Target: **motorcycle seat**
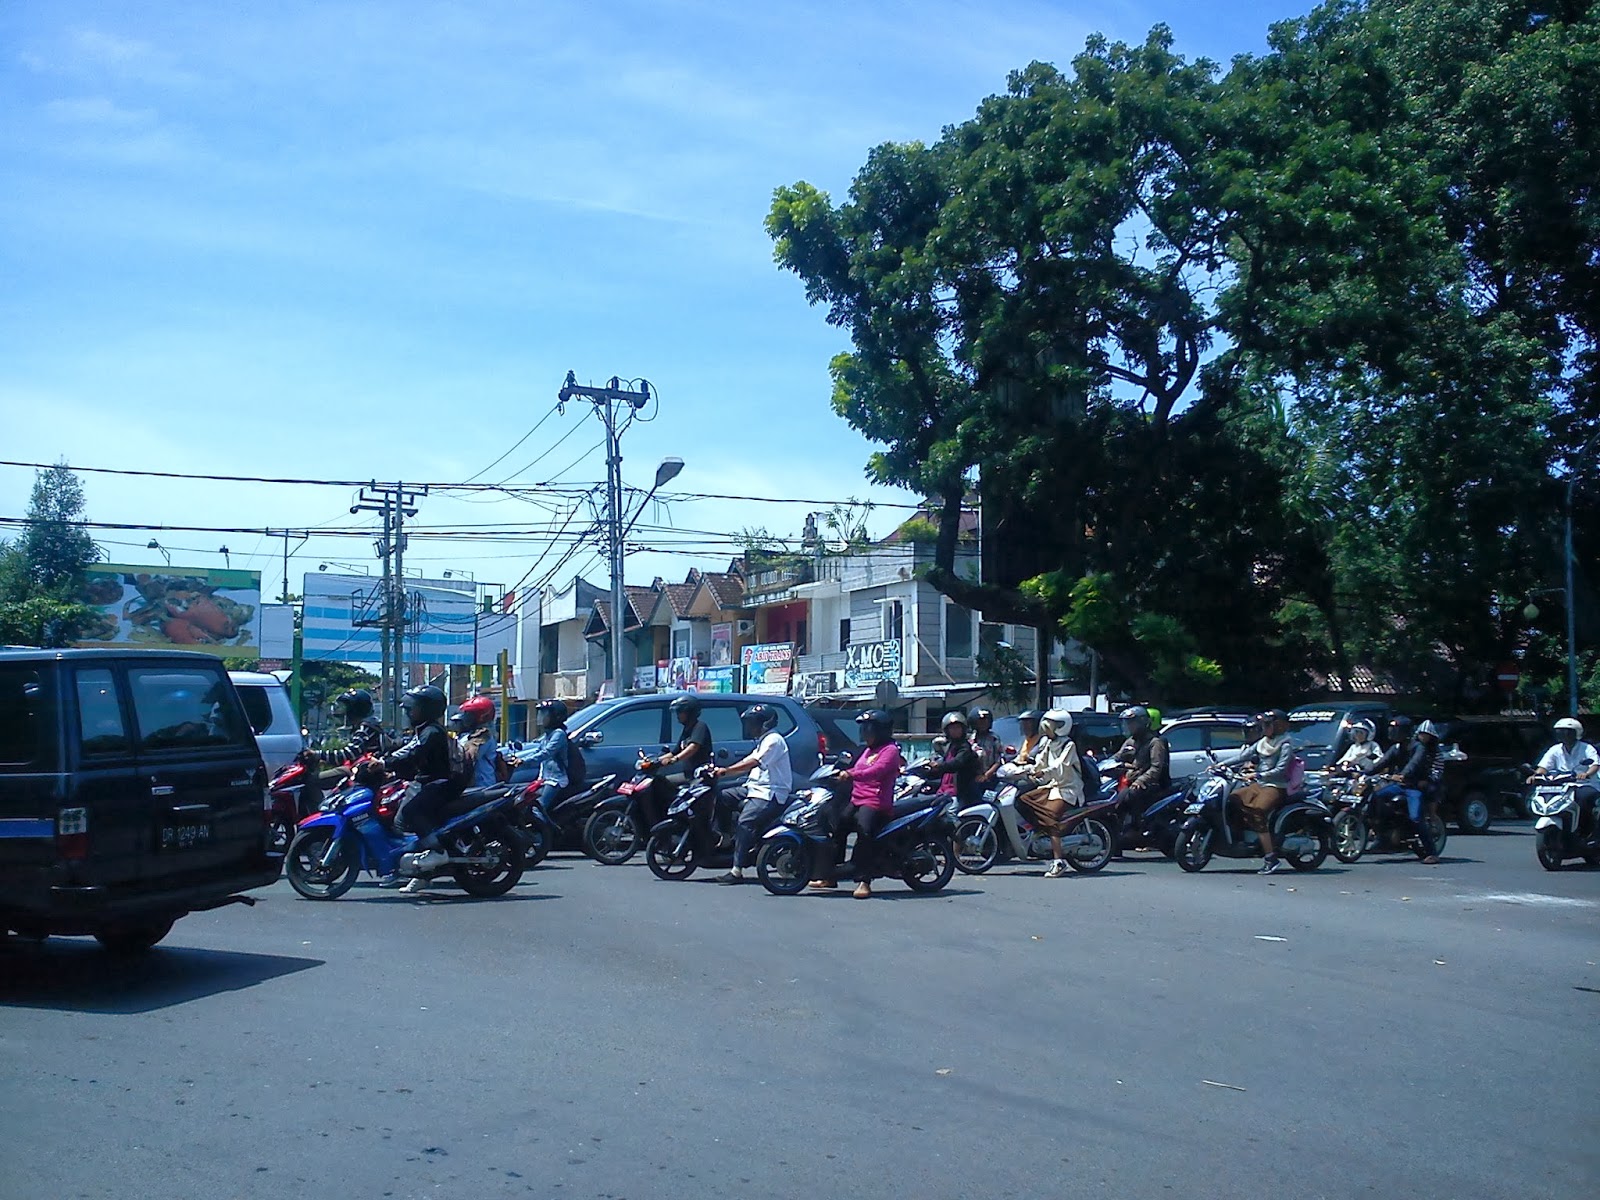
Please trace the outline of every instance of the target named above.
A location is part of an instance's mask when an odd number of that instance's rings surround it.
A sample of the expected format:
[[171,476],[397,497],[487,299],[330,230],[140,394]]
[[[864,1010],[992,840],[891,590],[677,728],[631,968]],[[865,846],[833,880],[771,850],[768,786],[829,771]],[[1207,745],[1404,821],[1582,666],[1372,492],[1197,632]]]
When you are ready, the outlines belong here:
[[938,796],[933,794],[922,794],[917,796],[897,801],[894,805],[890,815],[891,821],[931,807],[942,799]]
[[441,822],[469,812],[476,808],[509,794],[511,787],[505,783],[488,787],[466,789],[458,796],[442,806],[438,818]]

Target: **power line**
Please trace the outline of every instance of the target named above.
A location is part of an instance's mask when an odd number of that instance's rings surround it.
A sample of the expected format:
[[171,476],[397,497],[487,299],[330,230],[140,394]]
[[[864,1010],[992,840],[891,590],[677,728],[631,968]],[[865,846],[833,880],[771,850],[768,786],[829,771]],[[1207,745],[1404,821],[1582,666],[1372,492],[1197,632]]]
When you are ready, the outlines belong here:
[[485,467],[463,481],[463,484],[469,484],[483,475],[503,461],[531,437],[550,417],[558,412],[560,405],[552,404],[551,408],[520,438],[499,456]]

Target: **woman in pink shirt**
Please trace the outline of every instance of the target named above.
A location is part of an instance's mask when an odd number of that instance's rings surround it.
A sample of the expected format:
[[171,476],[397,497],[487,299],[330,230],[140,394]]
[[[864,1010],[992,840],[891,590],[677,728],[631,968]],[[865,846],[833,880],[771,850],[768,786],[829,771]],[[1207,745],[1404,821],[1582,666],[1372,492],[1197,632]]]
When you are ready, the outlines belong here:
[[[870,898],[876,847],[874,840],[893,810],[895,783],[904,770],[904,761],[899,748],[892,738],[892,720],[883,710],[869,710],[856,717],[864,748],[852,767],[843,773],[852,783],[851,810],[837,834],[835,860],[841,857],[848,834],[853,830],[858,835],[850,864],[858,882],[853,894],[856,899]],[[832,879],[813,880],[809,886],[816,890],[832,890],[836,885]]]

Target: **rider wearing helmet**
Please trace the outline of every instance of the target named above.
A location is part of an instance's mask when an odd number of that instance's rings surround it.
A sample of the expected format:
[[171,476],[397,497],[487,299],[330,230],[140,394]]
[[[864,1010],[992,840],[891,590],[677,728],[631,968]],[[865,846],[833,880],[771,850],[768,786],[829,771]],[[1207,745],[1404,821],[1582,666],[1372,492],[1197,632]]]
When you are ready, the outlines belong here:
[[[1558,741],[1545,752],[1528,782],[1532,783],[1540,776],[1570,774],[1584,785],[1576,789],[1575,798],[1579,807],[1579,828],[1584,827],[1583,822],[1595,804],[1600,801],[1600,791],[1594,782],[1600,770],[1600,755],[1594,746],[1583,738],[1583,726],[1576,718],[1567,717],[1556,721],[1554,727]],[[1592,820],[1587,827],[1595,828]]]
[[1026,764],[1034,751],[1041,743],[1040,723],[1044,715],[1043,711],[1036,708],[1029,708],[1020,712],[1017,718],[1021,735],[1021,743],[1013,761],[1018,764]]
[[1270,829],[1272,813],[1286,800],[1290,762],[1294,755],[1294,747],[1289,737],[1289,717],[1283,709],[1273,709],[1259,715],[1257,719],[1262,731],[1261,739],[1245,747],[1224,765],[1253,767],[1245,784],[1234,790],[1231,798],[1237,801],[1248,827],[1258,834],[1265,857],[1259,874],[1272,874],[1283,866],[1276,852]]
[[[1416,727],[1407,758],[1398,772],[1389,776],[1391,783],[1377,791],[1373,799],[1380,802],[1388,799],[1404,797],[1409,817],[1418,832],[1424,851],[1423,864],[1436,865],[1439,861],[1432,835],[1424,816],[1426,811],[1436,806],[1444,765],[1441,749],[1442,730],[1431,720],[1426,720]],[[1386,754],[1379,764],[1387,762],[1390,756]]]
[[950,711],[941,720],[941,735],[944,740],[944,747],[938,759],[919,768],[917,772],[929,778],[942,777],[939,790],[943,794],[955,794],[963,808],[981,801],[983,788],[980,779],[984,767],[968,735],[967,717],[958,711]]
[[391,748],[383,731],[381,723],[374,714],[374,703],[370,692],[365,689],[352,689],[337,697],[330,706],[341,721],[340,727],[346,743],[328,756],[333,762],[347,764],[370,755],[379,755]]
[[1121,711],[1120,720],[1126,739],[1116,754],[1116,761],[1127,766],[1122,793],[1122,799],[1125,810],[1136,819],[1141,816],[1150,803],[1168,792],[1171,784],[1169,749],[1164,739],[1155,733],[1148,709],[1141,706],[1131,706]]
[[[856,717],[863,749],[852,765],[841,774],[852,782],[850,811],[837,830],[835,840],[835,863],[842,857],[849,834],[854,831],[857,836],[850,866],[858,884],[853,895],[858,899],[870,898],[875,865],[876,837],[893,812],[895,783],[903,771],[904,763],[899,747],[892,739],[893,730],[892,717],[882,709],[870,709]],[[812,889],[831,890],[836,886],[831,877],[811,881]]]
[[460,788],[452,777],[450,740],[443,723],[449,703],[443,691],[434,685],[426,685],[410,688],[400,702],[411,733],[410,740],[382,760],[386,771],[410,781],[395,817],[396,827],[418,837],[417,848],[427,852],[414,867],[415,878],[407,886],[408,891],[421,891],[427,873],[444,863],[446,856],[435,847],[431,835],[442,807],[459,794]]
[[1033,773],[1041,782],[1041,786],[1018,797],[1016,803],[1040,831],[1050,835],[1054,860],[1046,873],[1047,878],[1061,878],[1069,872],[1060,841],[1063,830],[1063,819],[1068,810],[1084,803],[1082,764],[1078,751],[1071,738],[1072,718],[1068,711],[1051,708],[1041,719],[1042,744],[1033,756]]
[[458,713],[461,722],[465,727],[457,736],[472,767],[472,787],[492,787],[499,782],[500,753],[495,732],[496,707],[492,697],[479,695],[470,698],[463,703]]
[[1381,757],[1382,752],[1375,738],[1376,729],[1370,721],[1358,720],[1349,726],[1351,743],[1332,768],[1334,772],[1344,774],[1362,773]]
[[[685,694],[676,697],[668,707],[679,724],[680,733],[674,747],[653,760],[641,754],[639,766],[643,770],[657,770],[650,791],[652,812],[645,814],[649,826],[653,826],[667,810],[672,796],[680,785],[697,770],[712,761],[713,745],[709,727],[702,718],[702,706],[698,696]],[[666,767],[677,768],[663,774],[658,769]]]
[[569,770],[570,748],[566,723],[568,712],[566,704],[559,699],[543,699],[535,707],[535,717],[541,735],[520,753],[521,762],[538,764],[542,784],[536,802],[546,811],[571,784]]
[[724,796],[730,805],[740,806],[735,834],[734,861],[729,872],[719,878],[720,883],[735,884],[743,882],[744,870],[754,864],[755,844],[761,832],[781,814],[793,787],[791,763],[787,744],[777,730],[778,714],[775,708],[759,702],[740,714],[744,738],[757,742],[754,749],[736,763],[714,769],[715,777],[748,774],[748,782],[728,789]]
[[970,738],[974,751],[978,754],[982,768],[978,783],[986,788],[992,783],[1002,762],[1003,746],[999,738],[992,731],[994,716],[992,710],[981,706],[972,708],[968,714],[970,725]]

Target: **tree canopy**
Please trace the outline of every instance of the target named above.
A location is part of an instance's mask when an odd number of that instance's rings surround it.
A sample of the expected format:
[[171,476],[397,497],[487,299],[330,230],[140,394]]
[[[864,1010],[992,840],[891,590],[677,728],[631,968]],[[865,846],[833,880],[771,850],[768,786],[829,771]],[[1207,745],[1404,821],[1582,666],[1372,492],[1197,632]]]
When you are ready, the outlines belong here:
[[[1519,607],[1549,572],[1560,503],[1556,477],[1600,426],[1595,387],[1595,231],[1597,19],[1588,5],[1475,0],[1445,7],[1418,0],[1337,1],[1272,29],[1269,52],[1221,66],[1182,57],[1165,27],[1133,46],[1092,38],[1067,71],[1034,62],[935,142],[875,147],[840,204],[805,182],[778,189],[767,224],[778,260],[853,343],[832,362],[834,411],[882,447],[867,465],[872,478],[917,490],[942,510],[934,586],[994,619],[1033,624],[1084,640],[1130,688],[1198,697],[1296,686],[1314,669],[1339,680],[1363,662],[1441,692],[1468,689],[1527,640]],[[987,547],[981,583],[953,573],[960,507],[976,485]]]
[[97,614],[77,599],[86,567],[100,558],[99,548],[80,523],[85,511],[85,497],[79,479],[67,466],[60,464],[37,472],[23,533],[15,543],[0,543],[0,643],[58,647],[72,643]]

